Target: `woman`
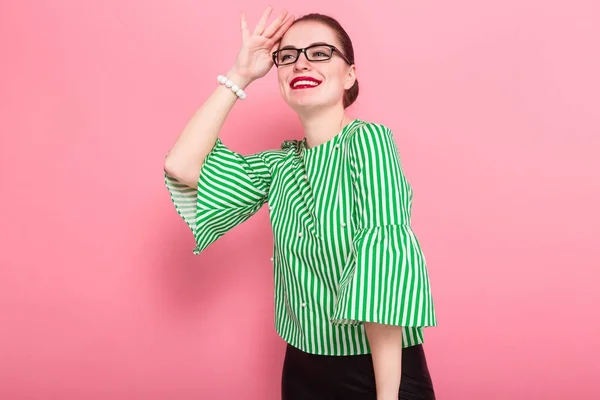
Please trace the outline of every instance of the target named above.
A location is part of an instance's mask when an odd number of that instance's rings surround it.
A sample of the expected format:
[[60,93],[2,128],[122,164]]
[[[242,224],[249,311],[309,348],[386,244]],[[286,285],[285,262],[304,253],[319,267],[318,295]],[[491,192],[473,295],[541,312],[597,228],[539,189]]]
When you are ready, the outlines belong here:
[[[275,316],[277,333],[288,343],[282,375],[282,399],[435,399],[422,347],[424,327],[436,325],[426,265],[417,240],[410,227],[411,189],[402,171],[396,146],[391,131],[385,126],[350,118],[345,110],[358,96],[352,45],[347,34],[334,19],[318,14],[311,14],[296,20],[284,12],[267,27],[271,10],[269,6],[252,34],[248,29],[245,17],[242,13],[242,46],[234,66],[225,77],[219,76],[219,85],[189,122],[165,160],[166,183],[178,212],[191,228],[196,240],[196,255],[232,228],[248,219],[268,202],[274,236]],[[284,100],[296,111],[304,129],[304,140],[286,140],[279,149],[243,156],[228,149],[217,136],[230,110],[238,99],[245,99],[248,85],[268,72],[273,65],[277,67],[279,87]]]

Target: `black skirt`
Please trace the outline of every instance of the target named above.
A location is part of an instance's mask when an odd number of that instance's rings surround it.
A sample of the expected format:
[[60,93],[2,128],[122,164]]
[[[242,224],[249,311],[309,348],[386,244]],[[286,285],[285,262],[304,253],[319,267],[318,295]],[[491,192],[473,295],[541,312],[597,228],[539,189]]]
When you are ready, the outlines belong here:
[[[282,376],[282,400],[376,400],[375,378],[371,355],[341,356],[325,356],[306,353],[288,344],[286,351]],[[434,400],[435,396],[432,381],[428,369],[422,344],[402,349],[402,374],[398,399],[407,400]]]

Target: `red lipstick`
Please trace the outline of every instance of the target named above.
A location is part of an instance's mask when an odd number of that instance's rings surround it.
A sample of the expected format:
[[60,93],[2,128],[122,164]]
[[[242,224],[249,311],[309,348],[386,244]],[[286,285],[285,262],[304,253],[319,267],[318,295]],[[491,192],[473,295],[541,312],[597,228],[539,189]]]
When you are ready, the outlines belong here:
[[294,90],[301,89],[313,88],[321,84],[322,81],[311,77],[305,76],[295,77],[290,83],[290,87]]

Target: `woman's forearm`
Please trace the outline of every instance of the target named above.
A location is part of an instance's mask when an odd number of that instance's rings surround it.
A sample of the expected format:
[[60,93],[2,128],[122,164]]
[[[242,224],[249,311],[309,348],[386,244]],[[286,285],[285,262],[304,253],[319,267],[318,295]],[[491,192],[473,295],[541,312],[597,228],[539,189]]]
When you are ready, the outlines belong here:
[[365,323],[365,327],[367,336],[371,350],[375,375],[377,395],[377,400],[397,400],[400,385],[402,360],[402,327],[375,323]]
[[[228,115],[238,98],[235,93],[224,85],[220,85],[215,81],[218,86],[195,113],[185,127],[177,140],[169,152],[164,162],[164,170],[179,181],[191,187],[196,187],[201,167],[206,157],[213,147],[217,138]],[[226,76],[241,88],[245,89],[251,81],[241,77],[232,70]]]

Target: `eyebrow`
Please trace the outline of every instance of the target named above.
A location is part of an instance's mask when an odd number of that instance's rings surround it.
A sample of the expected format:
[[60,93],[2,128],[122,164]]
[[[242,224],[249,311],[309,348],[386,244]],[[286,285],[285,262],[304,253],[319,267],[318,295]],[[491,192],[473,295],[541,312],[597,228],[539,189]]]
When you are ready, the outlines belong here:
[[[315,42],[305,47],[308,47],[316,45],[329,45],[328,43],[324,42]],[[292,49],[296,49],[298,48],[290,45],[288,45],[278,49],[281,50]]]

